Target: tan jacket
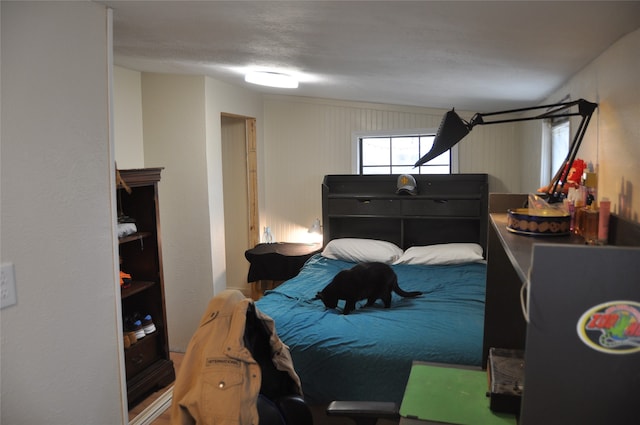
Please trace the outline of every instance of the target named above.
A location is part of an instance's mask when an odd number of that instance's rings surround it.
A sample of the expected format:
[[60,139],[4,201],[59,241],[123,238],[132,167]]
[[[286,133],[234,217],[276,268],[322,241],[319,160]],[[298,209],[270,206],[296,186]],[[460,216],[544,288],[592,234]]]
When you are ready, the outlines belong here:
[[[247,308],[254,302],[236,290],[225,290],[210,301],[197,329],[188,346],[174,386],[171,413],[171,420],[174,425],[198,424],[209,425],[258,425],[258,418],[256,403],[261,384],[261,369],[243,343]],[[279,370],[288,372],[297,387],[298,394],[302,395],[299,378],[295,372],[288,347],[277,336],[273,320],[256,308],[256,315],[269,329],[271,336],[269,341],[272,349],[274,366]]]

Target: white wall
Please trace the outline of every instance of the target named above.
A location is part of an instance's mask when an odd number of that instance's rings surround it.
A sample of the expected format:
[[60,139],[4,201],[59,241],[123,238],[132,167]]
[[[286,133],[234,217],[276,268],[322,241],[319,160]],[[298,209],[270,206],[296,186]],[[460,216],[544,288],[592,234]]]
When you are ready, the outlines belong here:
[[[277,240],[302,240],[307,227],[321,213],[320,183],[325,173],[351,173],[354,161],[351,136],[353,132],[374,130],[437,127],[444,111],[440,110],[281,96],[265,96],[265,135],[262,150],[265,192],[260,212],[261,226],[270,225]],[[637,81],[640,64],[639,30],[622,39],[542,103],[557,103],[569,92],[575,100],[581,97],[601,103],[590,124],[579,157],[599,164],[600,178],[600,196],[608,196],[612,201],[613,211],[638,222],[638,205],[629,206],[633,199],[640,199],[640,141],[639,133],[640,85]],[[490,190],[497,192],[535,192],[540,186],[540,142],[542,135],[542,121],[476,127],[459,145],[459,172],[490,173]],[[471,112],[457,111],[464,119],[471,119]]]
[[116,162],[119,169],[144,168],[143,124],[142,119],[142,112],[141,73],[121,67],[114,67],[113,99],[114,107],[114,122],[113,126],[114,134],[114,145]]
[[[574,76],[547,99],[544,103],[552,103],[560,101],[565,95],[570,94],[572,99],[584,98],[599,104],[585,135],[578,157],[598,165],[599,170],[598,183],[598,197],[609,197],[612,203],[612,211],[638,223],[640,212],[640,146],[640,84],[638,80],[640,73],[640,29],[624,37],[609,48],[599,57]],[[528,173],[535,173],[539,167],[539,127],[528,125],[523,132],[529,156],[534,164]],[[538,187],[535,174],[527,174],[523,179],[523,191],[531,191]],[[574,130],[578,123],[576,119],[571,123]]]
[[[283,96],[265,98],[265,141],[263,154],[265,163],[265,204],[261,209],[262,225],[270,225],[278,240],[297,240],[304,230],[321,211],[320,184],[322,175],[332,173],[350,173],[353,160],[350,135],[354,131],[426,127],[436,127],[444,111],[422,108],[412,108],[310,99]],[[600,104],[593,116],[578,156],[599,165],[599,196],[612,200],[612,211],[637,222],[640,206],[634,200],[640,199],[640,143],[640,85],[637,77],[640,73],[640,29],[620,40],[546,99],[542,104],[559,102],[569,93],[573,99],[583,98]],[[477,127],[459,144],[459,172],[490,173],[490,190],[497,192],[535,192],[540,186],[540,142],[542,135],[542,122],[534,122]],[[471,119],[471,113],[457,111],[464,119]]]
[[210,298],[226,287],[224,221],[222,181],[221,112],[261,118],[260,98],[257,94],[218,82],[202,76],[189,76],[143,73],[142,80],[144,151],[144,163],[146,167],[164,167],[159,188],[160,215],[169,341],[171,351],[185,351]]
[[209,212],[207,189],[206,138],[204,76],[184,76],[143,73],[142,79],[145,167],[164,167],[159,187],[160,216],[169,342],[171,348],[184,350],[210,297],[214,292],[210,239]]
[[[353,102],[346,102],[288,96],[265,96],[265,130],[264,145],[259,153],[264,158],[264,206],[260,209],[261,226],[269,225],[277,241],[303,241],[308,228],[316,217],[321,217],[321,185],[324,174],[352,174],[355,152],[352,136],[354,132],[427,128],[437,129],[446,110]],[[459,145],[459,173],[490,173],[490,190],[502,192],[519,190],[521,172],[518,163],[511,158],[520,156],[521,145],[516,138],[513,124],[476,128]],[[463,118],[470,119],[472,114],[458,111]]]
[[0,2],[2,54],[1,67],[1,261],[14,263],[17,283],[17,305],[0,310],[1,360],[1,423],[9,425],[73,424],[121,424],[127,419],[121,378],[122,340],[120,324],[115,225],[113,152],[110,142],[109,115],[110,17],[104,7],[91,2],[4,2]]
[[[263,145],[263,128],[264,124],[262,98],[260,94],[253,91],[223,83],[207,77],[206,82],[207,155],[208,183],[208,195],[210,215],[210,240],[212,248],[211,254],[214,272],[215,294],[226,288],[225,257],[225,231],[222,165],[222,138],[221,117],[222,113],[255,118],[257,123],[256,134],[258,149]],[[261,182],[265,164],[258,151],[258,189],[259,203],[264,201],[264,188]]]

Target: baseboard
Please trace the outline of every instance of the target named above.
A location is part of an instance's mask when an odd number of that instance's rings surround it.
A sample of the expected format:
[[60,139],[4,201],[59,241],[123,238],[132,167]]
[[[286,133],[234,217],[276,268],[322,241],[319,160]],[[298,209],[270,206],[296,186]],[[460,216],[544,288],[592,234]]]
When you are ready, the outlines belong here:
[[170,407],[172,402],[173,386],[172,386],[132,420],[129,425],[149,425]]

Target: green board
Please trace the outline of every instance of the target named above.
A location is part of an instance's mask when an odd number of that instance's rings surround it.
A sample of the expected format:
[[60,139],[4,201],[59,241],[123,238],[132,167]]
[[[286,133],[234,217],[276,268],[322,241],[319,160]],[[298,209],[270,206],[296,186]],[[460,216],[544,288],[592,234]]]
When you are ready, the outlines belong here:
[[424,364],[416,362],[412,367],[400,411],[401,416],[408,418],[440,422],[459,425],[516,425],[515,415],[492,412],[489,407],[489,399],[486,395],[488,387],[486,371],[460,368],[443,365]]

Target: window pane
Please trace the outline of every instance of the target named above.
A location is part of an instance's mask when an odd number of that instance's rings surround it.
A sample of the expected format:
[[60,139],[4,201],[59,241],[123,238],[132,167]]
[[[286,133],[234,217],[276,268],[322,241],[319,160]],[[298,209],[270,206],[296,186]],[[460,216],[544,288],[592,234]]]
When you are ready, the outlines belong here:
[[390,160],[390,151],[391,147],[390,138],[366,138],[362,140],[362,162],[363,166],[378,165],[388,165]]
[[450,170],[448,165],[445,165],[441,166],[423,166],[419,167],[420,169],[420,174],[449,174]]
[[387,166],[385,167],[363,167],[362,172],[362,174],[367,174],[365,175],[372,174],[391,174],[391,168]]
[[409,165],[411,166],[392,166],[391,169],[391,174],[410,174],[418,172],[418,169],[414,168],[413,165]]
[[413,165],[419,158],[419,137],[397,137],[391,139],[392,153],[392,165]]
[[436,166],[443,165],[448,166],[449,164],[450,155],[450,151],[447,151],[434,158],[430,161],[427,164],[431,166]]
[[378,137],[371,137],[361,138],[359,146],[361,158],[360,173],[365,174],[447,174],[451,172],[451,158],[450,151],[445,152],[432,160],[427,164],[414,169],[414,164],[431,149],[435,135],[431,134],[413,135],[392,136],[382,135]]
[[569,148],[569,140],[570,136],[569,120],[562,123],[552,125],[551,152],[551,170],[552,176],[562,166],[565,158],[566,158]]
[[424,156],[426,154],[431,150],[435,136],[424,136],[420,138],[420,157]]

